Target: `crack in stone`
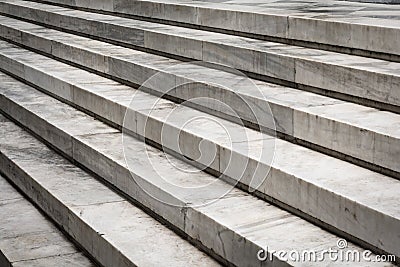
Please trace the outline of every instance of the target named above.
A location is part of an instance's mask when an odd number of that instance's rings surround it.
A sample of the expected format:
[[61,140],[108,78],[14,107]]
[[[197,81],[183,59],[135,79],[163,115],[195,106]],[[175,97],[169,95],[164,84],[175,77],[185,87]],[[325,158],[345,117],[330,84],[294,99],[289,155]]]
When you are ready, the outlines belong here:
[[58,257],[63,256],[65,256],[77,254],[81,254],[81,252],[73,252],[69,253],[59,254],[52,255],[41,257],[34,258],[21,260],[11,262],[14,263],[23,262],[35,260],[50,258]]

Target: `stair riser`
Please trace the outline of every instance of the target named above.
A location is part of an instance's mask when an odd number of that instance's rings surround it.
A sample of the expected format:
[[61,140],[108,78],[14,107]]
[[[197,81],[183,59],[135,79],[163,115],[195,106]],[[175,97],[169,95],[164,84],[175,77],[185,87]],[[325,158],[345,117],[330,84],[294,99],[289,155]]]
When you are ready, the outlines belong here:
[[[394,39],[399,35],[398,29],[373,26],[373,20],[364,19],[365,24],[353,24],[337,21],[317,20],[287,15],[281,12],[270,11],[263,14],[247,11],[245,6],[241,11],[229,10],[229,6],[223,9],[217,4],[209,3],[205,5],[190,5],[175,3],[168,3],[145,1],[118,0],[103,2],[51,0],[46,0],[42,2],[67,5],[71,7],[84,8],[100,11],[113,12],[121,14],[176,22],[203,27],[208,27],[246,34],[250,34],[275,37],[283,41],[296,40],[342,47],[360,49],[368,51],[400,55],[400,50],[396,44],[398,40]],[[384,42],[370,42],[370,40],[388,40]],[[263,28],[259,25],[269,25]]]
[[[182,36],[153,31],[138,27],[126,27],[101,21],[63,15],[25,7],[10,5],[6,3],[0,3],[0,9],[2,13],[60,28],[128,45],[132,45],[136,47],[178,56],[195,60],[201,60],[230,66],[243,71],[259,74],[293,83],[307,86],[314,89],[319,88],[341,94],[345,97],[352,96],[358,98],[357,102],[362,102],[362,98],[368,100],[365,104],[381,107],[386,105],[390,109],[397,110],[400,105],[400,97],[396,88],[400,85],[400,77],[356,68],[321,62],[317,58],[312,60],[292,55],[285,55],[281,52],[275,53],[271,50],[267,52],[258,51],[238,46],[229,46],[212,40],[208,41],[206,32],[202,32],[201,38],[194,37],[190,39]],[[306,53],[315,53],[320,56],[321,51],[313,50]],[[351,60],[347,60],[349,65],[354,62]]]
[[[254,113],[242,108],[243,102],[250,103],[255,107],[262,106],[269,106],[274,117],[276,130],[279,132],[334,151],[344,154],[339,156],[344,158],[348,156],[354,157],[355,162],[381,172],[396,176],[400,170],[397,159],[400,152],[395,148],[400,148],[399,140],[390,136],[359,128],[353,125],[323,117],[271,101],[258,99],[251,96],[239,93],[231,96],[224,88],[202,83],[189,87],[184,90],[171,90],[168,95],[178,99],[189,100],[201,97],[211,97],[224,103],[235,110],[240,117],[252,125],[265,124],[261,126],[264,131],[270,130],[272,124],[268,119],[255,120]],[[73,63],[86,67],[104,74],[136,84],[140,84],[155,74],[158,70],[143,64],[138,64],[94,51],[73,47],[59,41],[50,40],[27,32],[15,31],[9,27],[0,24],[0,31],[6,39],[13,41],[33,49],[38,49],[42,52]],[[105,104],[99,105],[90,110],[96,114],[109,114],[107,119],[121,126],[126,109],[122,106],[116,109],[120,111],[102,110],[109,106]],[[220,110],[218,106],[201,103],[200,109],[223,118],[234,120],[230,115]],[[195,81],[159,69],[158,73],[165,73],[165,79],[183,79],[187,81]],[[89,93],[86,98],[82,96],[76,99],[78,105],[83,106],[93,96]],[[151,91],[162,94],[163,90],[153,85]],[[20,38],[11,38],[11,36],[20,36]],[[152,59],[152,55],[149,55],[149,63]],[[5,71],[9,71],[6,66]],[[137,72],[141,74],[139,78]],[[337,142],[332,140],[342,140]],[[357,161],[359,158],[362,162]]]
[[[259,193],[267,198],[274,198],[317,219],[323,222],[327,223],[344,232],[357,237],[372,245],[389,252],[398,255],[398,240],[394,239],[391,232],[400,227],[400,222],[394,218],[377,212],[370,208],[326,190],[295,176],[283,172],[278,169],[272,168],[268,178],[259,189]],[[117,163],[111,159],[106,159],[87,145],[78,139],[64,134],[65,138],[61,135],[59,140],[49,139],[55,147],[64,148],[66,143],[70,143],[74,153],[67,154],[83,165],[106,179],[124,192],[134,197],[139,203],[150,203],[155,206],[149,208],[155,210],[165,218],[179,227],[183,226],[184,217],[177,216],[181,211],[171,212],[157,201],[152,203],[151,199],[142,199],[129,189],[125,188],[128,171],[125,164]],[[17,104],[11,101],[4,96],[0,99],[3,109],[9,116],[20,119],[20,123],[46,139],[48,135],[53,136],[60,129],[55,129],[44,120],[30,117],[29,111],[18,108]],[[199,140],[194,136],[184,135],[196,139],[186,139],[185,142],[195,143]],[[45,124],[41,127],[31,125],[32,120]],[[243,156],[235,154],[233,160],[243,161]],[[120,181],[115,181],[115,173],[121,173]],[[320,202],[309,201],[313,199],[327,199],[327,201]],[[220,255],[224,253],[217,248],[211,248]],[[376,240],[382,240],[385,245],[383,248]],[[203,244],[207,244],[207,240],[199,238]],[[152,125],[162,127],[161,123]],[[233,167],[242,165],[233,163]],[[254,251],[254,248],[242,251]],[[232,261],[231,257],[227,256],[228,261]],[[340,207],[348,207],[349,211]],[[335,218],[329,215],[335,213]],[[206,224],[212,225],[212,220]],[[377,229],[373,233],[370,229]],[[179,217],[181,223],[176,221]],[[250,164],[256,164],[256,162],[250,162]],[[180,229],[186,232],[188,229]],[[252,246],[250,242],[245,243]],[[249,165],[251,170],[253,165]]]

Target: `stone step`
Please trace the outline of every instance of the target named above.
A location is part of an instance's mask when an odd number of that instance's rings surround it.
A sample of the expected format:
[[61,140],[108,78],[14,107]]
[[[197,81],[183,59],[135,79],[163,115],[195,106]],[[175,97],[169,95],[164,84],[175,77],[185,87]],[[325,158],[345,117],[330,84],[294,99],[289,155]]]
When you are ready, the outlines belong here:
[[255,77],[270,79],[303,89],[314,91],[324,94],[333,94],[337,97],[367,105],[390,110],[400,113],[400,97],[398,87],[400,83],[400,63],[362,57],[265,41],[229,35],[142,21],[70,9],[27,1],[15,0],[0,0],[0,13],[21,18],[50,26],[101,39],[127,46],[131,46],[148,51],[195,60],[211,62],[229,66],[249,73]]
[[[65,5],[71,7],[90,9],[94,11],[109,12],[141,19],[158,20],[167,23],[216,31],[221,31],[256,38],[262,38],[276,40],[282,42],[319,47],[349,53],[389,58],[395,56],[396,60],[400,54],[400,49],[398,45],[400,36],[400,7],[391,5],[387,6],[379,6],[363,3],[347,3],[343,1],[327,1],[311,0],[299,2],[295,0],[281,1],[254,1],[232,0],[213,1],[207,0],[200,1],[196,0],[137,0],[133,1],[127,0],[90,1],[84,0],[45,0],[41,2]],[[399,0],[357,0],[361,2],[400,2]],[[376,53],[390,54],[387,56]],[[353,51],[358,49],[364,51]]]
[[[292,139],[315,149],[317,144],[319,150],[370,169],[399,178],[400,166],[397,160],[400,156],[400,115],[367,107],[291,88],[246,78],[238,74],[197,64],[187,63],[94,40],[46,28],[11,18],[0,16],[0,35],[8,40],[57,58],[90,69],[106,76],[125,81],[129,84],[146,85],[139,88],[160,96],[172,98],[176,102],[184,101],[184,104],[236,122],[238,117],[246,122],[246,126],[256,128],[260,126],[265,133],[272,129],[284,134],[285,139]],[[46,64],[44,58],[37,62],[27,63],[9,53],[0,51],[1,59],[0,69],[13,73],[13,64],[7,60],[12,57],[15,63],[19,62],[37,69]],[[191,84],[177,90],[172,90],[179,84]],[[0,42],[0,47],[9,47],[9,45]],[[113,121],[119,125],[123,120]],[[31,51],[26,55],[34,55]]]
[[[339,238],[304,220],[252,196],[219,179],[215,178],[128,135],[118,132],[85,114],[5,75],[1,75],[1,103],[2,111],[39,136],[49,144],[63,152],[67,157],[93,172],[110,184],[163,219],[172,227],[182,232],[192,240],[228,262],[237,266],[266,266],[297,265],[302,264],[286,256],[277,257],[275,251],[316,251],[317,257],[323,257],[324,250],[335,249]],[[128,220],[132,225],[131,212],[125,211],[121,216],[119,208],[111,208],[116,203],[128,204],[124,201],[112,202],[106,193],[100,192],[95,194],[85,192],[89,186],[82,185],[82,176],[91,183],[95,183],[92,178],[63,160],[45,146],[31,137],[13,124],[9,123],[0,127],[1,135],[2,171],[11,176],[17,170],[40,180],[44,187],[54,188],[49,194],[64,193],[59,198],[68,198],[68,201],[78,201],[79,196],[99,199],[109,203],[111,209],[100,208],[96,203],[92,209],[104,211],[107,215],[100,218],[92,218],[94,211],[81,213],[80,207],[69,212],[75,216],[90,216],[90,222],[96,223],[96,229],[106,234],[104,238],[122,240],[115,237],[108,237],[109,231],[103,230],[104,227],[126,226]],[[368,265],[365,258],[361,256],[361,261],[332,261],[326,256],[323,261],[309,261],[306,266],[335,265]],[[163,239],[163,259],[169,259],[165,255],[166,251],[178,249],[173,242],[152,231],[144,243],[153,243],[154,238]],[[111,232],[123,236],[124,244],[137,251],[130,234],[135,235],[131,227],[124,227],[121,234],[117,229]],[[274,261],[259,261],[257,256],[261,248],[268,251]],[[337,253],[342,255],[352,251],[363,253],[361,249],[347,242],[347,248]],[[34,189],[38,184],[26,178],[28,182],[23,183],[16,181],[21,187],[34,185]],[[384,266],[384,262],[370,262],[371,266]],[[69,229],[73,236],[83,236],[75,234],[76,229]],[[74,177],[79,176],[79,182],[65,177]],[[139,227],[147,227],[148,222],[142,222]],[[194,254],[182,248],[186,255]],[[45,176],[38,170],[47,170]],[[60,177],[61,181],[54,181],[54,177]],[[44,192],[38,189],[27,192]],[[94,239],[92,244],[99,244],[98,240]],[[178,255],[183,261],[187,258]],[[69,186],[64,187],[67,179]],[[66,151],[65,147],[74,148]],[[65,176],[65,172],[73,174]],[[78,204],[73,203],[71,209]],[[92,192],[94,186],[90,186]],[[109,192],[103,187],[103,191]]]
[[400,4],[400,1],[398,0],[345,0],[347,1],[354,2],[371,3],[386,4],[391,5],[396,4]]
[[[51,267],[55,266],[66,267],[70,266],[83,267],[93,267],[96,265],[91,262],[85,254],[73,244],[39,211],[15,189],[10,185],[4,177],[0,175],[0,266],[5,267],[15,267],[32,266]],[[0,114],[0,124],[3,125],[7,121]]]
[[[399,200],[400,181],[357,166],[244,127],[196,110],[136,90],[104,78],[39,55],[32,55],[20,48],[12,47],[1,51],[24,59],[24,63],[14,64],[14,74],[44,91],[111,123],[127,132],[146,139],[182,159],[189,158],[193,164],[218,176],[269,201],[277,202],[280,206],[323,226],[326,224],[335,231],[348,234],[385,251],[399,255],[400,236],[392,235],[400,225]],[[40,123],[32,123],[29,115],[23,115],[24,111],[14,107],[16,101],[36,102],[34,97],[28,98],[28,92],[6,91],[2,92],[2,110],[18,120],[33,131],[41,131]],[[71,155],[74,150],[70,143],[58,140],[58,135],[65,136],[63,132],[55,136],[45,131],[39,135],[45,137],[51,142],[60,142],[57,146],[64,154]],[[35,62],[43,63],[42,69],[27,65]],[[108,146],[107,141],[103,140],[103,144]]]
[[[1,171],[23,192],[94,258],[104,266],[185,266],[189,264],[193,266],[219,266],[215,261],[180,237],[161,223],[157,221],[94,178],[54,152],[10,121],[1,116],[0,139],[0,161]],[[112,134],[117,132],[91,119],[87,118],[96,129],[88,133],[87,137],[93,137],[97,134]],[[53,115],[60,117],[62,110],[44,105],[49,111],[54,110]],[[8,82],[9,90],[19,89]],[[38,98],[36,103],[40,103],[45,98]],[[34,102],[30,102],[31,106],[35,106]],[[38,126],[47,127],[43,124]],[[51,100],[46,104],[51,104]],[[74,123],[73,119],[69,122]]]

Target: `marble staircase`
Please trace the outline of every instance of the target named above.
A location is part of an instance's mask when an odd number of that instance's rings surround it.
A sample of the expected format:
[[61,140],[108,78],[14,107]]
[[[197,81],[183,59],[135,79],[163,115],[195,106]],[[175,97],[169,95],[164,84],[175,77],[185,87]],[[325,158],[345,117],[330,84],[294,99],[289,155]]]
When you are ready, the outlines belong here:
[[[298,251],[315,250],[320,255],[343,238],[349,241],[343,250],[362,254],[367,249],[377,254],[392,255],[391,262],[339,261],[323,258],[324,265],[390,266],[400,260],[400,67],[397,41],[400,37],[395,19],[378,19],[365,14],[360,24],[353,20],[372,4],[340,2],[350,18],[323,17],[318,19],[273,2],[259,9],[238,3],[213,3],[198,1],[46,1],[0,0],[0,111],[0,171],[98,264],[105,266],[175,266],[191,264],[197,266],[227,265],[236,266],[320,266],[321,262],[283,259],[268,251]],[[258,254],[263,249],[273,260],[260,261]],[[337,0],[325,4],[337,7]]]

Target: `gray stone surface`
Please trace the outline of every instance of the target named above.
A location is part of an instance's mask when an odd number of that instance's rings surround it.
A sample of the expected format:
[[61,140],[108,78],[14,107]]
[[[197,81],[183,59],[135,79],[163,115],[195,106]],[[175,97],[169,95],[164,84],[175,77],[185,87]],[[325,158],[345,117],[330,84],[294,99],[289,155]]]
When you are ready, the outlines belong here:
[[388,4],[400,4],[400,1],[398,0],[345,0],[347,1],[354,2],[371,3]]
[[[193,124],[184,130],[184,143],[193,145],[184,147],[181,154],[196,159],[196,146],[200,141],[211,146],[205,146],[206,151],[212,151],[212,146],[217,146],[219,153],[210,166],[220,172],[232,154],[232,169],[228,169],[226,175],[233,180],[241,179],[242,183],[249,185],[254,166],[258,164],[264,168],[271,168],[268,178],[257,190],[261,195],[273,198],[302,211],[318,219],[384,250],[398,255],[397,249],[399,240],[391,234],[398,228],[399,221],[397,189],[400,185],[399,181],[384,176],[296,145],[263,135],[217,118],[212,118],[233,132],[245,131],[252,139],[245,145],[235,145],[230,149],[226,139],[217,128],[209,127],[203,124]],[[93,128],[86,119],[78,126],[78,120],[73,120],[64,110],[64,104],[53,105],[53,111],[47,115],[32,106],[27,106],[18,112],[39,118],[47,132],[52,132],[51,128],[62,129],[63,133],[71,139],[59,141],[62,143],[71,142],[74,147],[72,157],[123,190],[128,190],[129,195],[141,193],[136,190],[132,194],[122,178],[129,173],[122,152],[122,144],[116,140],[111,147],[108,141],[114,135],[121,137],[120,133],[101,133],[93,135],[84,134],[85,129]],[[146,138],[160,143],[159,133],[162,126],[173,136],[180,124],[193,116],[200,115],[205,118],[211,118],[212,116],[184,107],[179,107],[178,116],[169,121],[164,117],[174,106],[161,104],[150,113],[146,112],[147,101],[139,101],[134,112],[137,124],[129,129],[139,134],[143,134],[143,120],[148,116],[150,122],[147,126]],[[29,102],[43,94],[28,88],[22,94],[26,100],[19,100],[12,90],[3,89],[1,101],[5,112],[14,118],[19,107],[24,106],[23,101]],[[127,159],[140,181],[144,179],[139,173],[153,168],[143,168],[143,164],[136,162],[145,156],[139,156],[139,151],[147,151],[140,145]],[[272,163],[266,158],[259,158],[257,152],[264,141],[275,146],[274,159]],[[173,173],[174,168],[167,160],[160,168],[161,172],[171,174],[173,180],[182,176]],[[185,220],[170,214],[171,209],[166,209],[163,203],[160,213],[174,222],[180,221],[181,226]],[[172,194],[162,194],[159,190],[163,183],[151,191],[165,202],[170,202],[171,195],[177,194],[175,189]],[[233,168],[240,167],[249,159],[249,164],[242,175]],[[164,139],[163,146],[175,149],[173,139]],[[59,113],[58,121],[48,124],[47,116],[54,116]],[[111,153],[118,161],[101,153],[102,148]],[[35,130],[29,123],[20,120],[26,127]],[[162,157],[156,157],[152,164],[158,164]],[[73,134],[75,127],[81,129],[78,135]],[[183,200],[172,198],[173,203],[178,204]],[[138,202],[147,203],[152,202],[146,199]],[[43,106],[47,106],[46,100],[42,100]],[[161,180],[155,176],[150,175],[152,179]],[[135,148],[136,141],[129,145]],[[91,144],[93,140],[100,148]],[[206,199],[210,199],[209,195],[212,191],[207,193]],[[148,181],[144,180],[145,186],[149,186]],[[116,168],[121,175],[115,175]],[[188,203],[198,203],[192,199]],[[173,169],[167,171],[165,166]],[[55,141],[52,145],[59,146]],[[372,194],[370,188],[374,188]]]
[[[94,266],[88,258],[81,253],[61,232],[18,192],[8,183],[4,177],[0,176],[0,254],[2,254],[4,262],[0,261],[1,266],[85,266]],[[9,123],[2,120],[2,126]]]
[[69,267],[73,266],[75,267],[79,267],[94,266],[92,265],[87,263],[84,259],[84,255],[83,255],[79,253],[74,253],[76,254],[65,255],[53,257],[43,258],[20,262],[16,262],[13,266],[14,267],[23,267],[27,266],[34,267],[47,267],[45,266],[52,267],[56,266],[63,267]]
[[[274,128],[278,131],[338,152],[396,171],[400,171],[399,159],[399,134],[400,117],[395,114],[361,106],[307,92],[250,79],[244,79],[237,75],[192,64],[185,64],[179,61],[116,46],[44,28],[31,29],[31,24],[0,16],[0,29],[17,29],[27,41],[35,38],[41,41],[42,46],[31,46],[44,51],[51,50],[53,55],[136,84],[142,84],[156,73],[164,81],[170,81],[172,88],[183,81],[194,82],[193,88],[182,90],[171,90],[168,94],[180,99],[189,100],[204,97],[215,99],[231,107],[241,118],[268,128]],[[134,91],[126,87],[99,77],[98,82],[83,86],[85,91],[73,100],[78,105],[86,107],[87,103],[91,103],[91,111],[121,125],[129,101]],[[27,67],[27,70],[35,69],[35,76],[27,79],[41,86],[47,78],[58,83],[58,87],[72,90],[67,85],[50,77],[36,79],[43,76],[35,68],[45,73],[55,68],[55,64],[41,56],[41,60],[29,63],[23,58],[10,62],[8,57],[2,57],[3,69],[19,75],[20,71],[14,71],[19,61],[36,67]],[[109,99],[113,99],[117,107],[109,109],[106,100],[97,99],[95,104],[92,91],[100,91]],[[201,102],[201,105],[220,115],[223,111],[221,106],[214,103]],[[274,119],[274,123],[267,119],[260,119],[265,113],[264,108],[270,108]],[[150,88],[161,93],[165,93],[159,82]],[[252,104],[250,109],[242,107],[244,103]],[[63,71],[69,76],[72,71]],[[263,107],[260,112],[255,107]],[[22,40],[21,44],[30,45]],[[7,56],[7,49],[2,55]],[[107,91],[106,87],[114,89]],[[40,69],[39,65],[46,65]],[[6,48],[10,46],[3,43]]]
[[[104,185],[51,150],[11,122],[1,122],[1,156],[1,169],[11,180],[67,232],[97,260],[105,266],[186,266],[190,264],[194,266],[219,266],[216,262],[170,230],[118,195]],[[48,233],[39,232],[36,236],[30,236],[27,242],[35,240],[30,246],[37,247],[36,243],[46,241],[50,238],[54,239],[54,245],[48,247],[43,247],[44,252],[49,252],[44,256],[52,256],[60,252],[60,248],[55,237]],[[2,239],[0,244],[7,248],[25,244],[18,238],[10,241]],[[3,212],[12,214],[15,209],[20,210],[21,217],[29,220],[28,226],[34,219],[30,214],[24,214],[21,208],[14,206]],[[24,259],[35,259],[40,257],[28,254],[25,258],[22,250],[13,252]],[[0,228],[16,226],[9,222]],[[2,216],[7,221],[11,220],[7,216]],[[31,263],[41,265],[41,261]],[[72,253],[63,247],[66,252]],[[71,256],[70,261],[75,260]]]
[[[317,0],[298,1],[294,0],[284,1],[275,0],[271,1],[263,1],[221,0],[217,1],[205,0],[201,1],[193,0],[171,0],[165,1],[141,0],[137,1],[123,0],[109,0],[113,5],[105,6],[101,3],[91,2],[90,8],[94,9],[166,20],[203,26],[255,34],[340,46],[399,55],[399,32],[400,7],[396,5],[376,5],[376,4],[326,0],[321,2]],[[61,3],[77,7],[87,7],[87,1],[70,1],[66,4],[64,0],[45,0],[50,3]],[[399,0],[354,0],[360,2],[399,3]]]
[[[327,90],[396,106],[400,106],[400,100],[397,88],[400,83],[399,63],[343,54],[252,39],[173,26],[129,19],[75,10],[57,10],[54,6],[39,4],[32,5],[27,1],[1,0],[0,9],[4,13],[82,33],[144,48],[180,56],[195,60],[203,60],[225,65],[238,69]],[[397,38],[400,34],[393,33],[384,38],[378,38],[387,42],[388,38]],[[310,30],[304,31],[293,28],[293,31],[299,34],[313,32]],[[300,25],[301,29],[310,29],[306,26]],[[368,38],[364,43],[371,43]],[[127,33],[122,36],[119,32]],[[324,37],[332,34],[323,34]]]
[[[356,158],[399,172],[399,115],[290,88],[252,80],[259,87],[259,91],[243,82],[239,75],[211,68],[151,54],[155,51],[219,64],[320,89],[326,95],[359,97],[359,103],[369,104],[377,100],[376,107],[399,108],[399,63],[228,35],[81,11],[37,2],[0,0],[0,12],[67,30],[150,51],[146,53],[56,31],[0,15],[0,37],[103,73],[138,84],[147,83],[146,93],[0,41],[0,68],[40,87],[43,93],[0,73],[0,110],[92,172],[153,212],[152,216],[162,217],[166,224],[205,248],[209,254],[237,266],[269,266],[271,262],[259,262],[256,257],[259,248],[291,250],[317,249],[319,253],[336,245],[337,237],[262,200],[270,201],[323,227],[337,231],[350,239],[400,257],[400,240],[399,181],[314,151],[232,123],[234,113],[253,123],[254,119],[239,97],[249,101],[261,111],[263,131],[273,126],[272,116],[267,116],[268,105],[277,115],[275,122],[279,131],[294,137]],[[0,115],[0,168],[61,227],[105,266],[156,265],[211,265],[214,261],[92,177],[53,152]],[[387,59],[398,59],[397,37],[400,26],[397,7],[372,10],[376,5],[331,1],[317,2],[237,0],[215,2],[182,0],[152,1],[55,0],[74,6],[139,15],[256,34],[342,46],[337,51],[346,52],[346,47],[393,54],[380,56]],[[5,241],[5,246],[15,248],[20,244],[35,247],[53,239],[57,251],[65,248],[51,233],[36,232]],[[12,252],[33,265],[45,265],[53,258],[53,246],[43,245],[44,259],[33,249]],[[183,100],[206,96],[194,109],[148,94],[165,94],[168,88],[187,82],[167,94]],[[142,137],[174,153],[178,159],[145,144]],[[92,118],[105,119],[123,128],[124,134]],[[295,261],[276,258],[272,265],[304,265]],[[20,202],[6,189],[1,203]],[[223,172],[222,178],[250,192],[255,191],[257,198],[216,177]],[[87,111],[91,117],[58,100],[54,97]],[[228,102],[235,109],[230,109],[210,98]],[[214,176],[201,172],[205,165]],[[347,249],[362,250],[350,243]],[[0,265],[7,261],[0,252]],[[355,262],[335,262],[341,266]],[[359,266],[374,265],[361,261]],[[234,85],[238,87],[237,93],[230,89]],[[160,248],[160,238],[167,244]],[[65,254],[58,261],[65,262]],[[317,266],[322,263],[306,263]]]
[[[167,173],[171,183],[184,187],[213,183],[214,190],[200,191],[195,194],[185,195],[182,190],[175,190],[158,179],[151,168],[143,168],[146,163],[143,153],[143,142],[131,138],[130,146],[135,152],[129,155],[134,156],[139,168],[135,168],[136,182],[140,179],[148,183],[147,190],[155,190],[160,197],[164,194],[187,206],[184,213],[178,207],[165,209],[166,205],[143,192],[124,169],[120,132],[110,134],[91,134],[74,137],[76,150],[74,157],[87,167],[118,187],[123,191],[166,219],[169,223],[176,224],[176,218],[182,218],[183,225],[174,225],[227,260],[239,266],[258,265],[264,266],[270,262],[259,262],[256,256],[259,249],[264,248],[288,251],[294,249],[298,250],[315,249],[319,251],[335,247],[337,237],[301,219],[253,197],[211,176],[201,172],[195,173],[179,172],[162,156],[162,152],[146,146],[148,151],[157,159],[156,164]],[[194,257],[194,252],[175,245],[159,231],[155,233],[156,229],[146,215],[141,214],[137,220],[132,206],[123,200],[103,201],[111,192],[98,193],[96,188],[105,187],[66,162],[42,144],[13,124],[9,123],[1,123],[0,145],[2,153],[2,163],[10,167],[2,167],[22,189],[25,185],[13,175],[12,169],[24,171],[24,179],[37,190],[27,190],[35,200],[45,199],[49,209],[54,205],[54,196],[67,206],[68,214],[68,232],[85,247],[94,244],[91,253],[106,265],[110,265],[107,260],[111,249],[110,245],[121,246],[122,255],[140,255],[140,264],[148,266],[147,260],[157,260],[160,253],[167,266],[171,266],[170,258],[165,254],[172,250],[176,253],[173,259],[179,256],[178,251]],[[71,184],[65,193],[65,177],[72,177],[80,176],[76,184]],[[89,195],[93,199],[100,200],[95,204],[85,204],[79,196]],[[94,184],[91,188],[79,185],[83,175]],[[226,195],[209,202],[218,190],[229,191]],[[330,262],[326,258],[327,264],[336,265],[358,264],[353,262]],[[284,263],[276,259],[272,262],[278,265],[297,265],[296,261]],[[83,193],[73,197],[68,193],[79,188]],[[361,250],[349,242],[347,250]],[[144,250],[142,246],[153,247],[154,253]],[[76,126],[82,126],[69,117],[70,123]],[[196,207],[191,205],[205,202],[209,204]],[[321,262],[317,263],[307,262],[311,266],[320,266]],[[162,238],[162,245],[151,240]],[[137,244],[138,236],[147,240]],[[53,171],[57,173],[51,179],[47,178]],[[102,235],[93,234],[93,228]],[[174,160],[178,164],[185,167],[184,163]],[[209,267],[204,258],[201,263]],[[44,198],[45,189],[50,193]],[[360,266],[365,266],[366,262],[359,262]],[[139,234],[143,228],[150,229]],[[104,244],[103,238],[107,240],[109,245]],[[372,266],[381,266],[378,262]],[[111,176],[104,172],[112,172]],[[58,112],[56,107],[52,112]],[[46,170],[46,177],[42,174]],[[90,194],[83,191],[90,190]],[[191,264],[197,265],[198,261]],[[194,167],[185,166],[190,169]]]

